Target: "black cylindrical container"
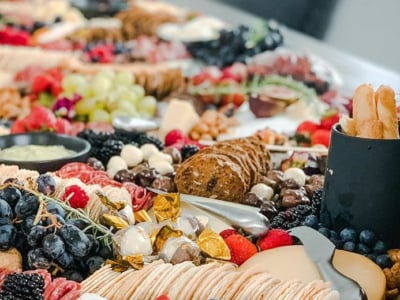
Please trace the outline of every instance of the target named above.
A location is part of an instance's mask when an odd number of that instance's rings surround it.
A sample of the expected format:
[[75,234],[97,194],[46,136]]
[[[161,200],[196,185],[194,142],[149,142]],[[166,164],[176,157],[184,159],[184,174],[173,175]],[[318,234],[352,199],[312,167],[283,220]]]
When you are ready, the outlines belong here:
[[325,176],[324,195],[321,208],[321,220],[339,231],[345,227],[352,227],[359,230],[368,229],[372,230],[391,247],[400,247],[400,140],[389,140],[360,138],[346,135],[341,132],[340,125],[335,125],[332,130],[331,139]]

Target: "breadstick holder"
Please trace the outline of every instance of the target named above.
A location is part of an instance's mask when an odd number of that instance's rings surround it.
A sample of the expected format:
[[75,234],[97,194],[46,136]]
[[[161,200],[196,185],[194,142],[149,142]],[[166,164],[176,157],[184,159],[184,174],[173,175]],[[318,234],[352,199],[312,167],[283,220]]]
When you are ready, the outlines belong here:
[[352,227],[359,230],[369,229],[373,231],[392,248],[400,248],[400,178],[399,174],[400,158],[400,140],[369,139],[350,136],[342,133],[340,125],[336,124],[332,129],[330,146],[325,174],[324,195],[322,200],[320,217],[322,222],[328,224],[338,231],[346,227]]

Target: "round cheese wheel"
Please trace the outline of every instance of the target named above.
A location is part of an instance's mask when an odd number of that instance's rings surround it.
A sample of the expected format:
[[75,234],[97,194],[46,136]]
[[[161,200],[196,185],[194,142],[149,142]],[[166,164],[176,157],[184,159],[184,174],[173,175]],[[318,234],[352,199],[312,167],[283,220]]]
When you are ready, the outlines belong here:
[[[255,267],[260,271],[267,272],[282,280],[288,280],[299,279],[307,283],[316,279],[323,279],[318,269],[308,256],[303,246],[298,245],[294,246],[288,246],[280,247],[260,252],[256,254],[241,265],[239,269],[244,270]],[[386,279],[381,269],[369,259],[359,254],[354,253],[342,250],[336,250],[333,260],[333,264],[338,271],[359,283],[365,290],[369,299],[383,300],[385,296]]]

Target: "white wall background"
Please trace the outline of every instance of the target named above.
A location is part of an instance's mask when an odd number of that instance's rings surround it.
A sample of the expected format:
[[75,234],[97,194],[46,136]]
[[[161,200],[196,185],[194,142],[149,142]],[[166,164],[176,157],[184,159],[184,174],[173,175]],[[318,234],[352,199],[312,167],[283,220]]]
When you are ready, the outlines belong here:
[[389,68],[400,73],[400,0],[340,0],[338,3],[325,37],[326,42],[337,48]]

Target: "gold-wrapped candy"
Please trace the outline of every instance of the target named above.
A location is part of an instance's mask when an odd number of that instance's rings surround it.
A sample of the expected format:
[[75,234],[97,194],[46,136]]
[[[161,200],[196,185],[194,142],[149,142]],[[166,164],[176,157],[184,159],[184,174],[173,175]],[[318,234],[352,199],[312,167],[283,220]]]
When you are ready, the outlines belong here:
[[125,220],[118,216],[112,215],[105,213],[104,213],[101,218],[101,220],[104,225],[112,227],[118,230],[124,229],[128,227],[129,225]]
[[212,258],[224,260],[230,260],[231,258],[229,249],[224,241],[220,235],[210,229],[206,229],[198,236],[197,243],[201,251],[203,252]]
[[163,247],[165,243],[169,238],[183,236],[183,231],[174,229],[171,225],[165,225],[160,229],[156,235],[153,245],[153,249],[156,253],[160,252]]
[[143,256],[142,254],[137,255],[118,257],[114,260],[108,259],[105,262],[105,264],[110,264],[113,271],[122,273],[123,272],[131,268],[133,268],[137,270],[142,269],[144,265],[144,261]]
[[149,215],[146,210],[142,209],[134,213],[135,219],[138,223],[145,222],[152,222],[152,220],[150,216]]
[[111,210],[115,210],[118,211],[124,208],[127,204],[125,200],[117,200],[113,201],[111,200],[105,195],[100,191],[96,191],[96,194],[99,198],[104,206]]
[[171,219],[174,223],[178,217],[179,217],[181,213],[180,198],[179,194],[175,193],[168,193],[166,194],[160,194],[156,196],[153,200],[153,208],[154,214],[156,218],[159,223],[165,220]]

